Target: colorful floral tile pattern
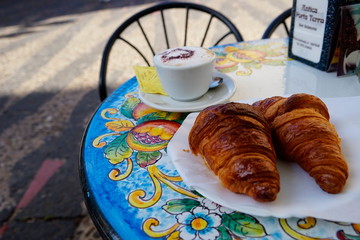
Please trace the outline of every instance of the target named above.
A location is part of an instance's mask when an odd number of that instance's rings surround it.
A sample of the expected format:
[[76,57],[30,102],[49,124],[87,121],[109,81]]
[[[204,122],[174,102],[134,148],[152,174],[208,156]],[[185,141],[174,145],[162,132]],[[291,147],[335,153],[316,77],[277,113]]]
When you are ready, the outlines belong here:
[[[221,206],[205,198],[188,188],[182,181],[166,152],[167,145],[187,114],[164,112],[149,107],[140,101],[137,94],[138,88],[136,79],[132,78],[111,95],[98,109],[89,125],[84,139],[82,153],[82,162],[85,178],[85,194],[87,201],[92,203],[90,210],[104,226],[105,234],[114,238],[131,239],[265,239],[300,239],[304,240],[321,239],[360,239],[360,224],[327,221],[310,217],[282,219],[271,217],[260,217],[234,211]],[[280,66],[286,61],[287,43],[282,41],[270,41],[265,44],[242,43],[214,48],[218,57],[216,68],[224,73],[233,72],[240,76],[252,74],[253,71],[259,71],[263,65]]]

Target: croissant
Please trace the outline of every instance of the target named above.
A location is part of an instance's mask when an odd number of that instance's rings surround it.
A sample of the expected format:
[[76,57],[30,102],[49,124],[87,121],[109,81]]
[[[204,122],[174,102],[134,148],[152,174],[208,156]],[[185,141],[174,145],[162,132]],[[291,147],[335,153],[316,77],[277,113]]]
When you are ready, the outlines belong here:
[[343,188],[348,177],[348,167],[341,149],[341,141],[334,126],[329,121],[330,118],[327,107],[323,101],[315,96],[301,93],[292,95],[288,98],[278,97],[272,97],[253,103],[263,114],[268,121],[271,127],[274,143],[278,156],[290,161],[294,161],[302,167],[316,182],[325,192],[332,193],[339,193]]
[[190,148],[193,154],[202,156],[206,164],[218,177],[224,186],[233,192],[245,194],[258,201],[266,202],[275,200],[280,188],[280,177],[276,165],[276,155],[274,147],[272,143],[270,127],[263,116],[251,105],[231,102],[233,103],[221,104],[208,107],[200,112],[190,132],[188,137]]

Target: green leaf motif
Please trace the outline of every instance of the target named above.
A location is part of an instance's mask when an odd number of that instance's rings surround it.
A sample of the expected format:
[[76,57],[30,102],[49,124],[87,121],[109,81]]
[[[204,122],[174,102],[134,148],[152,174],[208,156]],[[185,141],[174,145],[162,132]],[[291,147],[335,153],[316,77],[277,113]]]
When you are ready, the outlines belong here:
[[141,102],[140,99],[132,97],[127,99],[126,100],[122,106],[121,105],[120,111],[125,117],[132,118],[132,113],[135,107]]
[[143,122],[154,120],[159,120],[159,119],[175,121],[180,123],[181,124],[188,114],[184,113],[180,114],[178,113],[166,112],[160,111],[158,112],[154,112],[146,115],[140,118],[137,122],[137,124],[139,124]]
[[167,212],[171,214],[179,214],[183,212],[187,212],[191,211],[194,207],[200,206],[200,202],[196,200],[192,199],[175,199],[167,202],[162,208]]
[[183,122],[189,114],[190,113],[182,113],[180,117],[177,119],[172,121],[178,122],[178,123],[182,124]]
[[105,157],[113,164],[115,164],[119,163],[125,159],[130,157],[133,153],[133,149],[129,147],[126,141],[126,139],[127,133],[116,138],[111,142],[109,143],[104,152],[105,153]]
[[172,113],[164,112],[154,112],[149,114],[148,114],[144,116],[138,120],[137,124],[139,124],[143,122],[154,120],[161,119],[167,119],[167,116]]
[[152,152],[138,152],[136,155],[136,161],[137,163],[140,167],[144,168],[155,163],[160,159],[162,155],[160,151],[154,151]]
[[219,231],[220,235],[217,239],[218,240],[232,240],[232,238],[228,231],[225,227],[221,226],[216,229]]
[[264,227],[260,224],[258,220],[251,216],[243,213],[235,212],[234,213],[228,214],[223,214],[222,217],[222,225],[232,232],[234,234],[241,237],[241,236],[248,237],[263,237],[267,235]]
[[192,193],[202,198],[206,198],[205,197],[195,190],[191,190]]

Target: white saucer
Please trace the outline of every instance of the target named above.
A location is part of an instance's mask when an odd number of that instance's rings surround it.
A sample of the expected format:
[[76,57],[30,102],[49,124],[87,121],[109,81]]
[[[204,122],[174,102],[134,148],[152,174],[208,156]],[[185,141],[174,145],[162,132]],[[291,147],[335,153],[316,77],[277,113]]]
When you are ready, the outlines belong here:
[[211,105],[223,103],[225,102],[233,96],[236,90],[236,86],[233,79],[227,75],[214,71],[214,77],[223,77],[223,84],[216,88],[210,89],[205,95],[198,99],[191,101],[178,101],[173,99],[168,96],[158,94],[154,94],[144,93],[139,90],[139,98],[147,105],[154,108],[165,111],[174,112],[189,112],[200,111],[205,108]]

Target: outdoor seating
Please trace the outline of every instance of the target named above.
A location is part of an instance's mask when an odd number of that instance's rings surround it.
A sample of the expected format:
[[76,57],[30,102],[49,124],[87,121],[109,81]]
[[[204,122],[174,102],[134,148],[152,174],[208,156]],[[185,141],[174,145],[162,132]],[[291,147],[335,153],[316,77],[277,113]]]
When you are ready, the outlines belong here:
[[288,21],[292,18],[291,17],[292,8],[290,8],[288,9],[276,17],[269,25],[266,29],[262,37],[262,39],[271,38],[275,31],[281,31],[281,26],[283,26],[283,30],[285,31],[287,35],[285,36],[289,36],[290,22]]
[[[145,66],[151,66],[153,56],[158,52],[173,47],[194,45],[208,47],[225,43],[238,42],[243,41],[243,37],[233,23],[225,16],[219,12],[206,6],[187,2],[164,2],[145,9],[132,16],[122,23],[113,33],[106,44],[103,54],[101,63],[99,84],[98,88],[101,102],[108,96],[109,81],[115,82],[126,70],[132,72],[131,65],[141,64]],[[116,58],[125,57],[129,59],[129,65],[125,66],[116,65]],[[113,75],[109,78],[110,61],[110,57],[114,62],[112,69],[116,69]],[[119,42],[123,43],[115,50],[114,48]],[[209,19],[205,21],[199,21],[204,19]],[[140,40],[143,42],[139,45]],[[125,77],[123,80],[129,79]]]

